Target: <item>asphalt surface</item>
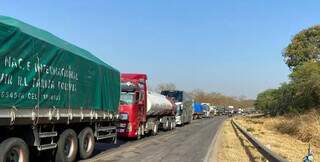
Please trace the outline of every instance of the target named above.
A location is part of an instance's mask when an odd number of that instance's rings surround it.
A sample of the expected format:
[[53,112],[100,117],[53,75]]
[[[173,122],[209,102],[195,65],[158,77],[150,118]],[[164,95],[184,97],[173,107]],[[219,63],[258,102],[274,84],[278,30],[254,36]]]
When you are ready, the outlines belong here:
[[190,124],[186,125],[182,127],[178,127],[172,131],[162,132],[156,136],[145,137],[141,140],[137,141],[118,141],[118,144],[106,144],[98,143],[96,149],[96,154],[93,158],[80,162],[151,162],[175,162],[179,161],[184,162],[202,162],[207,155],[212,142],[217,132],[219,127],[225,119],[224,117],[216,117],[212,119],[207,119],[195,120]]

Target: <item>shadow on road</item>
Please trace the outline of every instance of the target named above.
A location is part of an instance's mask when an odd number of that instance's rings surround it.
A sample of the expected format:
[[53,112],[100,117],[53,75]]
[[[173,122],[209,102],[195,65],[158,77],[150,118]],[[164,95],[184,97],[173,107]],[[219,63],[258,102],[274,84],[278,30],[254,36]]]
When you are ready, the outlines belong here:
[[97,143],[93,154],[93,157],[103,152],[111,149],[120,147],[120,146],[125,144],[131,141],[134,141],[132,140],[126,140],[120,139],[122,140],[117,140],[117,143],[115,144],[108,142],[104,142],[106,143],[101,142]]
[[[111,149],[120,147],[120,146],[134,140],[119,140],[118,139],[117,144],[115,144],[105,141],[106,142],[101,142],[97,143],[93,154],[93,157],[101,153]],[[54,162],[54,150],[42,151],[40,155],[39,152],[38,152],[31,150],[31,154],[32,152],[30,159],[31,162],[45,162],[43,161],[50,162]],[[78,160],[80,160],[79,158]]]

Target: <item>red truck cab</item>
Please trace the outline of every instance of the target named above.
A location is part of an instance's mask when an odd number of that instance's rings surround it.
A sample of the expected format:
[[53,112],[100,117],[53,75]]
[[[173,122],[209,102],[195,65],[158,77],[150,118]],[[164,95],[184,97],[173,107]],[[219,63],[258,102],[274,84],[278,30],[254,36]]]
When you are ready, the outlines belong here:
[[147,92],[147,85],[146,83],[147,79],[147,75],[143,74],[121,74],[121,93],[119,110],[120,118],[120,123],[118,129],[118,136],[125,138],[139,138],[143,133],[143,123],[146,123],[147,113],[147,98],[146,100]]

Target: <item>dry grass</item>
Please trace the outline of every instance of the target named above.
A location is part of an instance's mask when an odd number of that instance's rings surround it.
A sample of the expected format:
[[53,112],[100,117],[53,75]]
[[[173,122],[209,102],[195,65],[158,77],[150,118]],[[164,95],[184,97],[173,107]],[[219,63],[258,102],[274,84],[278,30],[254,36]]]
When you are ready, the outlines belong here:
[[218,153],[218,161],[221,162],[252,162],[250,161],[260,162],[265,161],[264,159],[257,151],[245,138],[242,134],[233,128],[231,124],[230,120],[224,121],[224,125],[222,129],[220,141],[219,140],[220,145]]
[[294,162],[298,161],[302,161],[302,159],[307,153],[308,144],[311,143],[314,154],[315,161],[319,161],[320,157],[320,123],[319,112],[313,110],[303,115],[295,115],[279,117],[270,117],[248,118],[237,118],[237,121],[244,127],[250,130],[251,133],[259,140],[263,143],[271,148],[274,152],[278,152],[281,156],[289,160]]

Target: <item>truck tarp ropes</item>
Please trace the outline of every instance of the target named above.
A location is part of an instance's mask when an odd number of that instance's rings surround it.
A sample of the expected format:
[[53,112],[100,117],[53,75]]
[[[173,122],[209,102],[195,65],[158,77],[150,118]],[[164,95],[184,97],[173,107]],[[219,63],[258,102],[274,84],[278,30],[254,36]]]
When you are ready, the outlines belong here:
[[88,110],[101,111],[111,113],[116,113],[119,105],[120,87],[120,75],[119,71],[108,65],[87,51],[77,47],[47,32],[9,17],[0,16],[0,106],[0,110],[5,109],[13,109],[17,110],[26,109],[49,109]]

